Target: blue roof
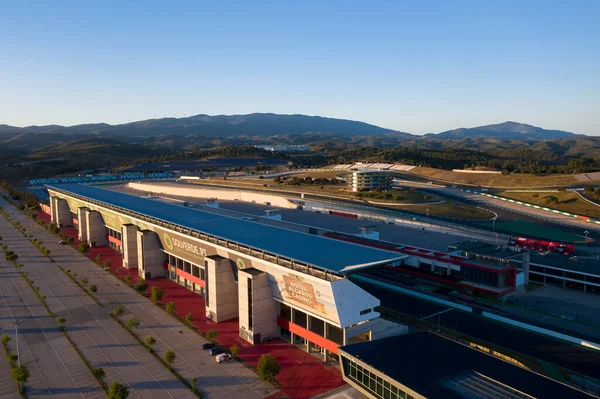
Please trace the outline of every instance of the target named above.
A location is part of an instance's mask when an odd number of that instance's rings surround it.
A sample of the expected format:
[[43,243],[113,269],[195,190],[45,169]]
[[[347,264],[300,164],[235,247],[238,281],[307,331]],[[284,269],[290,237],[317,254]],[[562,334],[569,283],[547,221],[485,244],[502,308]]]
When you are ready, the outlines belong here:
[[221,215],[201,210],[189,208],[91,186],[79,184],[63,184],[49,187],[69,192],[167,222],[183,226],[196,231],[218,237],[323,269],[338,273],[349,272],[353,269],[386,263],[407,257],[401,254],[300,232]]

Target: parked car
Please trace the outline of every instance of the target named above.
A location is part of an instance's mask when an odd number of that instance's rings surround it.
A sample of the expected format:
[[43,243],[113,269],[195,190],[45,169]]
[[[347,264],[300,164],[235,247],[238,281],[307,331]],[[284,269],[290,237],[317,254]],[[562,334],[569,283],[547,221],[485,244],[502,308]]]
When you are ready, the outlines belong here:
[[202,350],[207,350],[213,348],[215,345],[211,343],[206,343],[202,345]]
[[222,353],[216,356],[216,362],[219,363],[227,361],[231,359],[232,357],[230,354]]
[[212,356],[221,354],[225,352],[224,348],[220,347],[214,347],[209,350],[209,354]]
[[65,245],[68,243],[66,241],[62,241],[62,240],[57,243],[60,245]]

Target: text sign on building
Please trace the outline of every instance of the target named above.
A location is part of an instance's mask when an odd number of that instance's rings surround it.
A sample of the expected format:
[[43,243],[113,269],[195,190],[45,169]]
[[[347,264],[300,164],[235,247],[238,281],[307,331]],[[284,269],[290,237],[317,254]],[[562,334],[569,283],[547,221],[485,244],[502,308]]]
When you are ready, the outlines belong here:
[[280,266],[268,265],[267,271],[271,282],[274,297],[288,303],[292,306],[302,309],[316,316],[327,319],[336,324],[340,323],[330,282],[294,271],[285,268]]

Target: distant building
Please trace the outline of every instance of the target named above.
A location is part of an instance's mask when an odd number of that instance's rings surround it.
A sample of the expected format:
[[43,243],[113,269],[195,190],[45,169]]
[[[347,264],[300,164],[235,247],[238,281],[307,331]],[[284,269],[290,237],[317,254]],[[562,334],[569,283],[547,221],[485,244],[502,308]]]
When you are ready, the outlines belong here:
[[390,189],[392,184],[393,178],[389,171],[383,170],[354,170],[350,180],[350,191],[358,192],[359,191],[365,191],[380,190],[385,191]]
[[368,397],[374,399],[407,399],[426,398],[430,399],[545,398],[591,398],[591,395],[572,387],[535,373],[517,360],[504,355],[492,356],[498,352],[473,344],[478,350],[429,332],[420,332],[349,345],[339,348],[340,360],[344,380]]
[[310,151],[310,147],[306,145],[271,145],[273,146],[267,145],[258,145],[254,147],[264,150],[274,152],[303,152]]

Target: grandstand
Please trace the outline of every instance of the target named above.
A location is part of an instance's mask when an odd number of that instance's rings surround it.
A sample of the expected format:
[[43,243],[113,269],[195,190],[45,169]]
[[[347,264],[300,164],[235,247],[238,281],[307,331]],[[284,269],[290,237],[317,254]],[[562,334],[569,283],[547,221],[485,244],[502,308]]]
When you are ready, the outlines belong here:
[[159,179],[166,179],[175,177],[172,173],[126,173],[124,174],[106,174],[93,176],[78,176],[57,178],[37,179],[29,180],[28,183],[31,186],[35,186],[49,184],[87,183],[100,182],[125,181],[134,180]]

